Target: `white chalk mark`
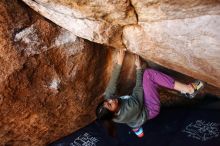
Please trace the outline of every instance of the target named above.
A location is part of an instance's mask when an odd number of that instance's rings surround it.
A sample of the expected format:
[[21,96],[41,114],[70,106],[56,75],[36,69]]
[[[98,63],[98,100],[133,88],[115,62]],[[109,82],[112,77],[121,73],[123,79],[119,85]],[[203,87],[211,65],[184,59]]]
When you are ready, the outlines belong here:
[[210,139],[218,137],[220,133],[220,124],[218,123],[211,122],[207,122],[202,120],[198,120],[194,122],[193,122],[186,126],[184,130],[181,131],[188,134],[187,136],[201,141],[206,141]]
[[56,79],[53,79],[49,86],[50,89],[54,89],[57,90],[59,88],[60,80]]
[[71,146],[97,146],[95,145],[99,142],[98,138],[94,137],[90,134],[86,132],[87,133],[83,133],[85,134],[78,136],[80,137],[75,138],[73,143],[70,143]]

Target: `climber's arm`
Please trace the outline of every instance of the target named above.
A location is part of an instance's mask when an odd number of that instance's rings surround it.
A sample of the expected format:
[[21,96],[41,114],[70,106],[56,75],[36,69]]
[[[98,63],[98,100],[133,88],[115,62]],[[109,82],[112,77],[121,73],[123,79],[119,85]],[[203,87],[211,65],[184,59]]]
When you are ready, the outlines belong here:
[[117,81],[119,77],[123,61],[125,53],[123,50],[121,50],[117,53],[117,57],[116,60],[117,58],[116,62],[117,61],[113,68],[113,69],[112,73],[111,78],[108,84],[104,94],[106,96],[103,96],[107,99],[109,98],[115,93],[117,85]]
[[135,64],[136,66],[136,83],[134,88],[132,94],[133,97],[137,98],[140,104],[143,104],[143,94],[142,79],[142,70],[139,56],[136,56]]

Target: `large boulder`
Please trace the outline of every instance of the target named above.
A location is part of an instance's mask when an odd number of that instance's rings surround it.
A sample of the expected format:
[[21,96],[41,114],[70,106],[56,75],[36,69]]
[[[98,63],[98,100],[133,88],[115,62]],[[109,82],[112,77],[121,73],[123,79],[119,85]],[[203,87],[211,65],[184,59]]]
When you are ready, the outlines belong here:
[[28,5],[36,11],[50,20],[72,32],[76,35],[95,42],[108,45],[120,49],[126,48],[130,52],[136,53],[141,56],[146,60],[149,60],[171,69],[205,81],[217,87],[220,87],[220,83],[218,80],[220,77],[220,49],[219,50],[220,42],[218,41],[220,38],[220,2],[215,0],[207,0],[209,1],[199,0],[188,1],[182,0],[141,0],[119,1],[117,0],[104,2],[99,0],[91,1],[87,0],[79,1],[69,1],[63,0],[59,1],[39,0],[22,0]]
[[[206,16],[200,17],[207,20],[212,20],[205,30],[205,32],[211,32],[213,38],[208,41],[203,38],[194,44],[195,48],[199,51],[200,55],[196,54],[189,55],[186,51],[182,57],[180,54],[180,49],[184,42],[190,39],[190,35],[182,36],[182,41],[177,42],[176,38],[173,38],[167,35],[172,33],[167,27],[167,20],[163,20],[152,22],[138,22],[130,2],[126,0],[124,1],[111,1],[100,3],[101,1],[48,1],[44,0],[26,1],[26,3],[43,15],[49,19],[46,19],[39,15],[22,2],[17,0],[1,0],[0,5],[0,59],[1,63],[0,70],[0,145],[32,146],[41,145],[45,145],[78,129],[92,122],[95,118],[95,108],[100,100],[99,96],[103,93],[111,75],[115,53],[119,49],[128,49],[123,65],[119,81],[117,94],[122,95],[128,94],[132,91],[135,81],[134,53],[141,55],[143,59],[151,60],[164,66],[205,80],[217,86],[216,81],[219,64],[216,55],[219,51],[215,46],[213,42],[218,35],[216,30],[219,20],[214,21],[216,16]],[[161,91],[162,105],[169,104],[184,103],[182,98],[178,97],[174,91],[168,92]],[[162,68],[163,71],[185,82],[191,82],[193,79],[172,71]],[[187,29],[181,20],[170,20],[173,26],[176,21],[175,27]],[[185,59],[189,61],[196,57],[199,57],[206,62],[210,66],[205,67],[202,61],[194,62],[190,65]],[[206,91],[219,95],[219,89],[215,88],[211,86],[207,86]],[[202,53],[199,44],[209,45],[213,48]],[[189,33],[193,34],[196,32],[200,33],[199,29],[195,26],[195,30],[191,28]],[[198,21],[186,22],[194,24],[203,22],[200,18],[195,17]],[[161,69],[158,65],[148,62],[150,67]],[[173,29],[175,34],[182,35],[182,31]],[[205,53],[209,57],[213,56],[213,60],[204,57]],[[88,27],[87,22],[92,23],[92,28]],[[72,19],[72,15],[80,16],[76,18]],[[191,53],[193,47],[189,47],[189,53]],[[63,17],[63,23],[58,20]],[[78,30],[74,30],[81,27],[81,23],[83,27]],[[36,9],[42,6],[44,9]],[[81,16],[85,16],[81,19],[77,22]],[[207,69],[207,73],[204,73],[204,69]],[[71,16],[67,17],[65,12]],[[107,46],[112,46],[118,49],[116,49]],[[78,13],[73,13],[76,9]],[[162,42],[164,38],[167,42]],[[215,42],[216,46],[220,42]],[[176,49],[176,53],[171,52]],[[210,74],[209,79],[206,74]],[[159,28],[155,31],[153,28]],[[72,29],[68,28],[73,25]],[[164,60],[165,55],[168,57]],[[71,3],[69,7],[68,2]],[[181,62],[182,60],[186,65]]]
[[65,0],[61,1],[57,0],[52,1],[42,0],[38,0],[34,1],[30,0],[24,0],[25,3],[45,17],[49,19],[58,25],[72,32],[79,37],[87,39],[91,41],[112,46],[116,48],[124,48],[121,39],[122,28],[124,25],[133,24],[137,23],[137,22],[133,7],[131,7],[130,2],[126,0],[120,1],[122,0],[105,1],[95,0],[89,1],[85,0],[79,1],[71,1]]
[[112,65],[112,51],[102,46],[77,37],[70,32],[63,29],[34,13],[23,4],[17,1],[5,1],[0,2],[1,13],[0,20],[0,36],[1,43],[0,48],[1,60],[0,73],[0,118],[0,137],[1,145],[31,146],[44,145],[68,134],[88,124],[95,119],[95,108],[100,99],[98,98],[103,92],[110,77]]

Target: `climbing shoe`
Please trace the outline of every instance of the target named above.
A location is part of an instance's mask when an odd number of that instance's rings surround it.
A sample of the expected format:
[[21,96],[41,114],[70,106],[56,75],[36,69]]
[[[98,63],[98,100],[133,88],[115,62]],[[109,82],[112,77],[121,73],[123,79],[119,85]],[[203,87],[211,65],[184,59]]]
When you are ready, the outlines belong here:
[[204,88],[205,84],[205,83],[199,80],[196,80],[196,81],[190,84],[189,85],[193,87],[194,91],[194,92],[190,94],[188,93],[181,92],[186,98],[191,99],[192,99]]

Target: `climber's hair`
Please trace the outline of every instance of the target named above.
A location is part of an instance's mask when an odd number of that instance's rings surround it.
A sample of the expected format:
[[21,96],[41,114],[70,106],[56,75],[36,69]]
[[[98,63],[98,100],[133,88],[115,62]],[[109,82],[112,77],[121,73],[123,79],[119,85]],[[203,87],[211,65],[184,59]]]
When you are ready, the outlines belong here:
[[96,109],[96,113],[97,119],[101,120],[101,123],[103,127],[107,130],[108,135],[112,137],[116,137],[116,131],[115,127],[116,128],[112,120],[114,116],[114,113],[110,111],[106,108],[104,106],[104,102],[107,100],[102,100],[104,101],[100,102]]
[[112,120],[114,116],[114,112],[111,111],[104,107],[104,102],[107,100],[103,100],[103,101],[99,103],[96,109],[96,115],[98,119],[104,121],[108,120]]

